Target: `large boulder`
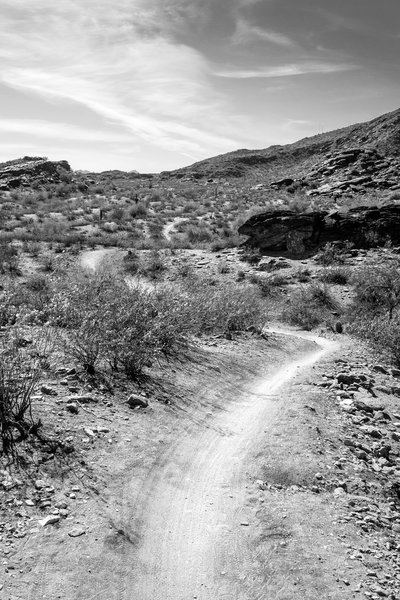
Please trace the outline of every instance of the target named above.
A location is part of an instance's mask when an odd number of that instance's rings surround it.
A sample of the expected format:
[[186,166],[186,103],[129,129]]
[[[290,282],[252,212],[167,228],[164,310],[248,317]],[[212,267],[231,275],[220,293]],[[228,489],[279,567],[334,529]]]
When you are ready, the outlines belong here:
[[400,244],[400,205],[393,204],[381,207],[358,207],[345,212],[312,212],[298,213],[288,210],[268,211],[252,217],[239,228],[238,233],[249,236],[246,245],[258,248],[267,253],[278,253],[294,257],[298,257],[315,254],[319,248],[329,242],[341,242],[350,241],[358,248],[366,248],[385,244],[389,240],[396,245]]

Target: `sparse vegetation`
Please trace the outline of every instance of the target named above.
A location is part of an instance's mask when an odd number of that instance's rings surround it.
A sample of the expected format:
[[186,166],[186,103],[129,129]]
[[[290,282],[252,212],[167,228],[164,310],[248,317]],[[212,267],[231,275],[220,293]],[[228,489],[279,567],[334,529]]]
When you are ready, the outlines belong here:
[[283,319],[306,330],[310,330],[317,326],[326,318],[330,311],[339,309],[336,301],[335,301],[326,285],[312,283],[292,292],[283,311],[282,315]]

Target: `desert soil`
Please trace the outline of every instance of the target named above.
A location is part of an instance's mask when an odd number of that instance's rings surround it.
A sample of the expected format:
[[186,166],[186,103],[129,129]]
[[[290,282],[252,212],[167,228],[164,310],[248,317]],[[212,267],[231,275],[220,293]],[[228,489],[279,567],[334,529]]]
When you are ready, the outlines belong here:
[[[145,600],[222,599],[257,600],[263,598],[296,599],[360,597],[356,587],[365,575],[364,566],[349,560],[343,539],[357,541],[357,533],[350,523],[336,521],[342,507],[331,493],[318,494],[305,488],[318,470],[328,468],[329,456],[313,418],[303,415],[314,404],[315,390],[311,381],[341,352],[337,340],[294,331],[269,332],[266,340],[248,335],[232,341],[216,339],[196,350],[190,363],[172,364],[162,376],[163,386],[149,394],[150,408],[133,411],[126,406],[123,389],[109,402],[109,396],[85,407],[75,416],[65,411],[63,393],[54,380],[49,382],[58,393],[54,413],[60,428],[80,442],[82,460],[76,464],[75,473],[58,473],[54,500],[65,499],[69,513],[65,519],[43,527],[39,522],[46,515],[29,506],[28,534],[13,544],[3,563],[4,573],[2,592],[7,600],[59,599],[68,600]],[[42,478],[57,477],[43,467]],[[325,415],[315,421],[323,427]]]

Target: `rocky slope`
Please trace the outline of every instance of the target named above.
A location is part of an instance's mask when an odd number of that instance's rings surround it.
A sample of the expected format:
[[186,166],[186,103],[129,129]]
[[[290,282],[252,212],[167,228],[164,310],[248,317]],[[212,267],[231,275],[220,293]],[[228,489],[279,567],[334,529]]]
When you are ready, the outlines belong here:
[[[342,175],[341,169],[353,179],[362,176],[372,176],[362,183],[370,184],[374,180],[379,186],[381,178],[383,188],[400,185],[399,173],[400,157],[400,109],[379,117],[369,122],[350,126],[345,128],[307,138],[286,146],[274,146],[260,150],[240,150],[208,159],[185,168],[163,173],[163,177],[190,178],[194,179],[226,177],[249,177],[270,183],[282,175],[291,180],[300,179],[304,182],[310,179],[320,187],[324,176],[330,176],[334,174]],[[352,182],[356,185],[360,182]]]
[[48,183],[58,183],[61,179],[62,172],[71,172],[70,164],[66,160],[58,161],[50,161],[45,157],[33,157],[25,156],[25,157],[0,164],[0,191],[4,191],[22,186],[32,186],[33,183],[43,184]]

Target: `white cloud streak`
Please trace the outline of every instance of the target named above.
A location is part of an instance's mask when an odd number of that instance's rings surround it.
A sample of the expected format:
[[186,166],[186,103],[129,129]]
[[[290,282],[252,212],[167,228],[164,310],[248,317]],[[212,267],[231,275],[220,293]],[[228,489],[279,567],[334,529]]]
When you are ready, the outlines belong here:
[[91,129],[87,129],[69,124],[36,119],[0,119],[0,133],[23,134],[43,138],[88,142],[98,141],[116,143],[114,142],[127,143],[131,143],[133,138],[129,135],[119,134]]
[[231,39],[233,44],[238,45],[247,44],[253,42],[258,42],[262,41],[283,47],[292,48],[295,46],[294,41],[281,33],[262,28],[251,24],[245,19],[243,17],[239,16],[236,21],[236,30]]
[[357,65],[347,64],[313,63],[304,63],[300,64],[293,64],[245,70],[224,70],[216,71],[214,74],[219,77],[237,79],[270,78],[290,77],[302,75],[315,74],[326,74],[352,70],[356,69]]

